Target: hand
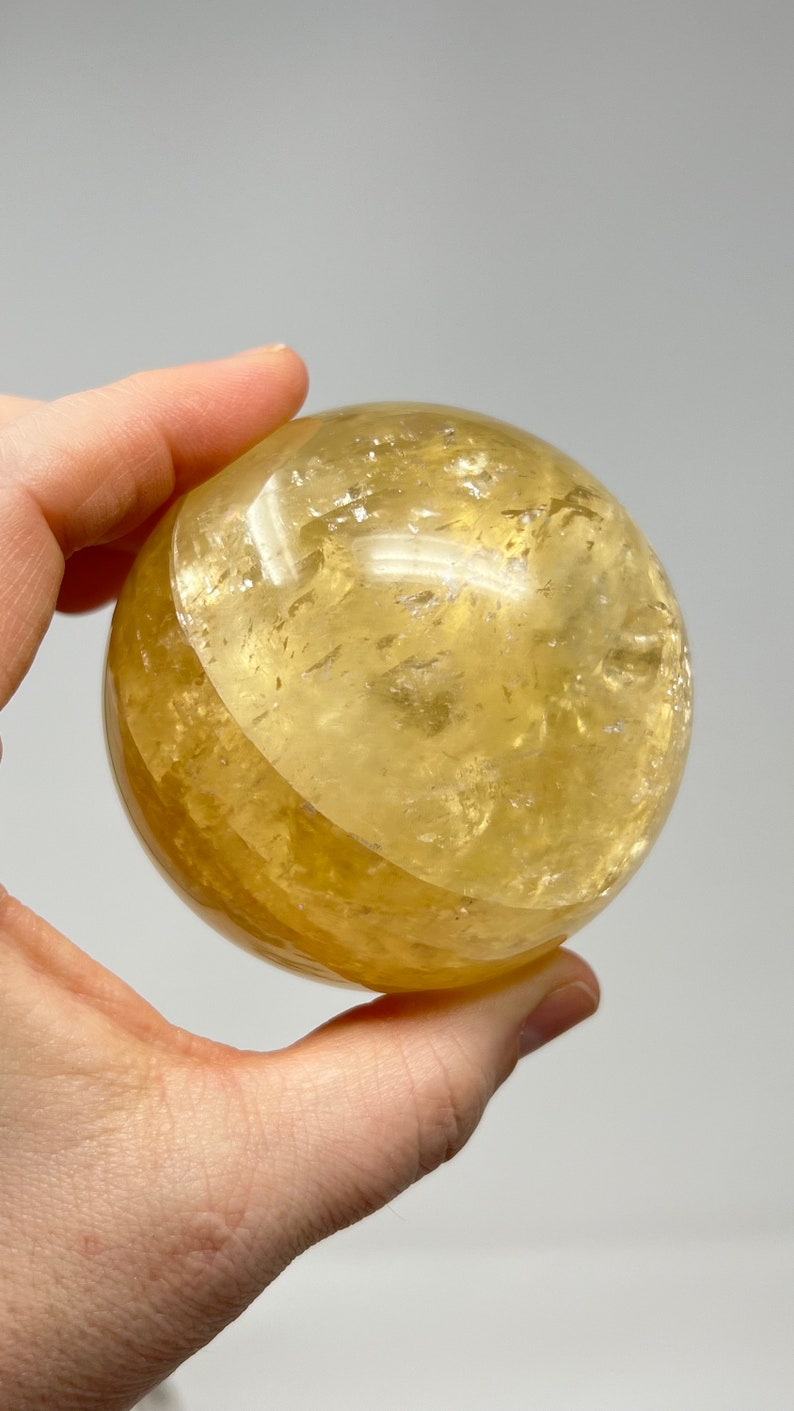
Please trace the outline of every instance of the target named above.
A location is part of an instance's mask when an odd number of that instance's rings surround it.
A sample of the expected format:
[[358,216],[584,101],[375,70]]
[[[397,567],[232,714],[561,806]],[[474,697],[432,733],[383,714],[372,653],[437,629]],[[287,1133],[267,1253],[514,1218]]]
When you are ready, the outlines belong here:
[[[235,1317],[302,1249],[381,1206],[460,1149],[517,1059],[585,1017],[597,1007],[597,982],[582,960],[561,950],[507,981],[463,992],[377,999],[345,1014],[282,1053],[237,1052],[175,1028],[129,988],[0,890],[0,1405],[19,1411],[127,1408]],[[175,496],[214,472],[295,413],[305,394],[304,365],[289,350],[264,348],[228,360],[145,374],[47,405],[0,398],[0,707],[26,672],[56,606],[83,609],[113,596],[150,524]]]

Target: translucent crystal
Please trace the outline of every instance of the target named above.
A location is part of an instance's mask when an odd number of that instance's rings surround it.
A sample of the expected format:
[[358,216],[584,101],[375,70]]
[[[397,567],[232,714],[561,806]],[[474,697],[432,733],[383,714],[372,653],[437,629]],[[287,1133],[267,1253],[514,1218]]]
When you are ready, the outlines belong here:
[[664,823],[684,768],[691,717],[690,672],[682,616],[660,563],[624,509],[598,482],[563,454],[528,434],[485,417],[442,407],[386,404],[344,409],[291,422],[173,508],[145,546],[121,596],[112,627],[107,674],[107,734],[123,798],[158,863],[215,925],[272,959],[310,974],[386,990],[455,986],[497,975],[554,946],[600,910],[634,872]]

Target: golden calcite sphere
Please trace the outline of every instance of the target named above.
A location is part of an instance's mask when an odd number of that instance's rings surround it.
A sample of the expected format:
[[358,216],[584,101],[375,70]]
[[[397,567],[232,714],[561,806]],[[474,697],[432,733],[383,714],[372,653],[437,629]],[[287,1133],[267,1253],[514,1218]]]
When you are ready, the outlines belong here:
[[632,875],[661,829],[682,775],[690,733],[691,689],[686,638],[679,607],[658,559],[625,510],[594,478],[553,447],[504,423],[456,409],[399,403],[360,406],[306,417],[286,425],[173,508],[146,543],[123,590],[113,621],[106,674],[107,737],[122,796],[155,860],[209,921],[268,958],[313,976],[389,991],[464,985],[508,971],[556,945],[596,914]]

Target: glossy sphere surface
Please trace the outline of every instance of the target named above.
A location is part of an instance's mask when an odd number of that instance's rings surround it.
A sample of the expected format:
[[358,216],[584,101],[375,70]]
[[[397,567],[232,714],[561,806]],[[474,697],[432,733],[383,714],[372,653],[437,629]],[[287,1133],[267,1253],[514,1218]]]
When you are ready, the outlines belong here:
[[663,824],[683,771],[690,729],[691,693],[686,639],[678,605],[658,560],[624,509],[597,481],[561,453],[523,431],[474,414],[433,406],[386,404],[344,409],[291,422],[177,505],[147,542],[120,598],[110,638],[106,693],[109,746],[124,800],[157,862],[214,924],[275,961],[320,977],[392,991],[466,984],[506,971],[559,942],[599,911],[634,872]]

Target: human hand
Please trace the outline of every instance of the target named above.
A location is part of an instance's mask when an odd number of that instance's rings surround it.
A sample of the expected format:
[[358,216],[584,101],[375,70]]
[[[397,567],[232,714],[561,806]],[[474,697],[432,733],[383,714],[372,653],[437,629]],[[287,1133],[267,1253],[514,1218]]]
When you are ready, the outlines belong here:
[[[492,1095],[519,1058],[591,1014],[598,1002],[597,981],[583,960],[563,950],[497,984],[452,993],[380,998],[346,1013],[281,1053],[244,1053],[177,1029],[126,986],[0,888],[0,1405],[19,1411],[126,1409],[229,1322],[304,1248],[373,1211],[461,1149]],[[0,398],[0,707],[26,672],[56,606],[85,609],[113,596],[153,520],[175,496],[229,462],[297,411],[305,393],[305,371],[295,353],[275,347],[226,360],[141,375],[47,405]]]

